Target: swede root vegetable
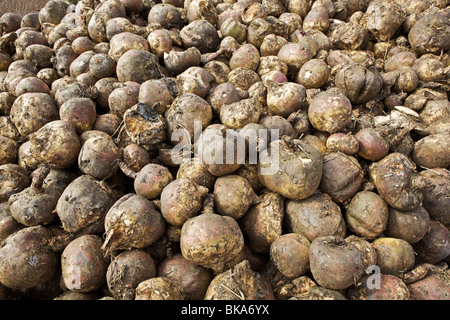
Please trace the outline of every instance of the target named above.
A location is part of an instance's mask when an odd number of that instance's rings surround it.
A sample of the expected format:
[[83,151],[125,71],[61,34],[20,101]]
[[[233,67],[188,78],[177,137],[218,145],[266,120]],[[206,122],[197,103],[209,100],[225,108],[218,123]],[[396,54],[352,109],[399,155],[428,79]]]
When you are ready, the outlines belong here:
[[58,169],[66,169],[73,165],[77,160],[78,153],[81,147],[79,138],[74,129],[69,123],[63,120],[56,120],[48,123],[35,132],[29,135],[33,156],[36,159],[37,163],[47,163],[51,168]]
[[181,179],[176,179],[165,186],[161,193],[161,213],[166,221],[170,224],[177,226],[181,226],[190,218],[198,214],[202,206],[204,196],[208,193],[208,189],[206,187],[200,186],[191,180],[186,178],[179,178]]
[[146,27],[141,25],[133,24],[134,23],[131,19],[122,17],[117,17],[108,20],[106,24],[106,36],[109,42],[116,35],[122,33],[127,32],[135,34],[143,37],[147,37],[149,33],[153,30],[153,25],[151,24]]
[[67,245],[61,255],[61,261],[62,279],[65,286],[71,291],[84,292],[90,292],[100,288],[106,281],[106,275],[108,264],[103,255],[101,248],[103,241],[98,235],[87,234],[76,238]]
[[223,215],[230,216],[236,219],[238,219],[245,215],[248,209],[259,200],[247,179],[237,175],[225,175],[216,179],[214,187],[214,207],[217,213]]
[[210,22],[206,20],[194,20],[180,30],[180,36],[184,47],[187,48],[191,47],[195,47],[203,54],[209,52],[214,52],[219,45],[220,41],[218,33],[214,26]]
[[[100,79],[100,78],[111,77],[115,75],[116,67],[116,61],[113,59],[117,56],[115,55],[112,57],[104,53],[96,53],[90,58],[89,63],[89,73],[94,77]],[[112,51],[115,53],[117,52]]]
[[106,138],[110,138],[110,136],[105,132],[97,130],[89,130],[85,132],[84,131],[81,135],[80,133],[80,140],[82,146],[89,138],[100,137]]
[[111,176],[118,166],[118,162],[120,157],[120,151],[112,139],[106,138],[91,138],[84,143],[80,150],[78,158],[78,167],[84,174],[88,174],[100,180],[106,179]]
[[61,120],[64,120],[72,124],[78,134],[80,134],[91,129],[94,125],[97,115],[95,105],[91,99],[87,98],[73,98],[68,100],[61,105],[59,109],[59,116]]
[[12,216],[19,222],[27,226],[44,225],[53,221],[56,216],[54,212],[58,200],[64,189],[74,178],[71,173],[60,170],[51,170],[48,166],[42,165],[32,173],[32,179],[31,186],[16,194],[11,195],[8,201],[9,206]]
[[304,64],[299,71],[296,81],[300,84],[307,88],[319,88],[326,84],[328,80],[331,71],[329,67],[323,60],[317,59],[311,59]]
[[102,250],[107,254],[117,250],[129,250],[133,248],[141,249],[150,245],[160,238],[166,230],[166,224],[162,216],[155,208],[152,202],[139,195],[133,194],[127,194],[115,202],[111,207],[104,218],[104,223],[106,235],[105,241],[102,246]]
[[37,75],[35,72],[25,67],[20,67],[12,71],[8,71],[8,73],[5,78],[5,91],[9,92],[10,94],[15,95],[16,93],[16,88],[17,84],[25,78],[29,77],[33,77]]
[[363,17],[362,18],[363,24],[371,34],[381,41],[385,41],[391,38],[397,31],[397,30],[401,25],[404,19],[405,15],[399,3],[382,0],[377,0],[371,2],[368,6]]
[[414,149],[411,154],[412,159],[416,165],[427,168],[447,168],[450,164],[450,157],[448,145],[450,135],[447,133],[440,133],[438,134],[430,135],[423,138],[417,141],[414,146]]
[[220,111],[220,116],[221,122],[229,128],[234,129],[239,129],[250,123],[257,123],[260,117],[261,113],[261,109],[258,103],[252,97],[247,99],[243,99],[233,103],[229,104],[225,104],[221,106]]
[[[175,130],[181,129],[185,129],[191,144],[194,140],[194,123],[196,120],[202,122],[202,129],[206,128],[210,123],[212,119],[212,110],[210,105],[204,99],[193,93],[184,93],[186,94],[179,95],[173,102],[166,112],[165,115],[168,125],[168,134],[171,138],[171,143],[175,144],[183,141],[183,143],[188,143],[188,139],[184,137],[172,137]],[[174,138],[181,139],[174,141]]]
[[354,195],[346,207],[345,218],[349,229],[359,235],[369,239],[372,239],[382,234],[388,224],[389,212],[389,208],[386,202],[377,194],[371,191],[360,191]]
[[72,41],[72,48],[76,54],[80,55],[82,53],[88,51],[93,51],[95,45],[93,41],[88,37],[79,37]]
[[10,196],[23,190],[28,187],[30,183],[30,179],[27,171],[22,167],[16,164],[10,164],[6,164],[0,165],[0,201],[4,202],[8,200]]
[[183,296],[179,288],[170,278],[164,277],[154,277],[140,282],[136,288],[135,296],[135,300],[183,300]]
[[323,154],[325,154],[327,150],[326,145],[326,143],[319,137],[315,135],[311,134],[307,134],[301,138],[301,140],[310,145],[314,147],[318,150]]
[[422,194],[420,190],[413,187],[412,181],[417,173],[415,164],[411,160],[401,153],[391,153],[386,156],[377,162],[372,163],[369,168],[369,174],[378,192],[389,205],[399,210],[414,210],[419,206],[422,199]]
[[406,283],[412,299],[417,300],[447,300],[450,295],[449,289],[449,283],[448,279],[449,271],[448,269],[442,270],[441,268],[428,264],[422,264],[406,275],[404,280]]
[[[422,181],[423,185],[421,189],[423,196],[422,206],[426,209],[432,219],[439,221],[447,226],[450,224],[450,218],[446,209],[449,199],[448,195],[449,191],[448,177],[450,172],[448,170],[441,168],[436,168],[434,169],[429,169],[419,172],[419,182]],[[420,185],[420,182],[417,184]]]
[[125,251],[116,256],[111,262],[108,267],[106,275],[106,280],[109,290],[115,298],[122,300],[133,300],[135,295],[135,290],[138,284],[156,275],[156,267],[154,262],[150,255],[143,251],[139,250],[128,250],[130,251]]
[[308,109],[308,117],[313,127],[318,130],[330,133],[335,133],[344,129],[344,127],[351,121],[352,105],[349,99],[345,96],[329,92],[320,92],[310,103]]
[[439,221],[431,220],[430,225],[429,231],[425,234],[423,238],[413,245],[414,250],[417,254],[417,263],[429,263],[434,264],[439,262],[444,259],[449,255],[450,251],[450,233],[448,229]]
[[176,81],[178,92],[181,95],[185,93],[192,93],[197,95],[202,98],[206,98],[206,97],[211,89],[212,83],[214,79],[212,75],[205,69],[198,66],[194,66],[190,67],[176,77]]
[[289,232],[299,234],[307,238],[310,242],[319,237],[330,236],[336,236],[345,237],[346,233],[346,228],[345,221],[340,208],[328,195],[317,192],[306,199],[298,200],[288,200],[286,203],[286,211],[284,220],[284,224]]
[[272,56],[277,56],[279,51],[284,45],[288,43],[288,41],[284,38],[273,34],[269,34],[264,37],[264,38],[260,46],[261,57]]
[[423,81],[437,81],[444,78],[444,66],[442,62],[436,59],[432,58],[426,58],[426,56],[422,56],[422,57],[416,60],[413,66],[413,70],[417,73],[418,78]]
[[270,158],[273,152],[277,158],[279,167],[277,172],[273,174],[264,174],[264,170],[270,166],[259,161],[259,166],[261,182],[269,189],[282,195],[288,198],[297,200],[307,198],[313,194],[318,188],[322,177],[323,157],[321,153],[315,148],[301,141],[294,139],[284,139],[272,141],[268,148],[268,154]]
[[155,111],[155,109],[143,103],[138,103],[126,111],[123,116],[125,129],[128,135],[134,143],[145,146],[146,145],[151,145],[163,142],[166,138],[167,120]]
[[303,275],[309,271],[309,251],[310,243],[308,239],[296,233],[290,233],[282,235],[273,242],[270,247],[270,255],[272,260],[282,274],[288,278],[296,278]]
[[219,273],[229,268],[243,258],[243,252],[244,240],[243,235],[235,219],[225,216],[209,213],[205,213],[192,218],[186,221],[182,226],[180,242],[181,250],[183,257],[197,265],[213,270],[214,273]]
[[16,85],[15,90],[15,95],[18,97],[23,94],[28,93],[33,93],[33,92],[50,94],[50,90],[47,84],[43,81],[37,77],[28,77],[23,79]]
[[260,54],[257,48],[251,44],[243,44],[237,50],[233,52],[232,56],[230,59],[230,68],[235,69],[241,67],[250,69],[256,71],[259,64],[260,58]]
[[174,98],[168,84],[161,80],[147,80],[140,85],[139,89],[138,102],[146,104],[154,107],[157,113],[163,114],[171,105],[174,99]]
[[19,148],[18,153],[18,159],[17,159],[19,166],[30,172],[38,167],[40,163],[39,162],[35,157],[33,153],[34,153],[31,142],[27,141],[22,144]]
[[198,163],[189,159],[184,159],[181,163],[178,169],[176,176],[177,179],[186,178],[190,179],[200,186],[204,186],[210,190],[213,190],[215,181],[216,181],[216,177],[208,171],[206,167],[202,163]]
[[242,231],[248,241],[248,245],[254,252],[263,253],[269,253],[270,245],[282,234],[283,228],[283,220],[285,215],[284,198],[278,194],[273,192],[266,192],[259,196],[259,202],[253,205],[241,219],[239,223]]
[[[309,250],[310,270],[314,279],[319,285],[329,289],[337,290],[341,290],[349,287],[361,278],[364,272],[363,258],[357,247],[351,244],[347,244],[342,237],[336,236],[317,237],[312,241]],[[330,277],[330,274],[334,274],[334,277]]]
[[56,211],[64,229],[70,233],[101,233],[104,229],[104,218],[111,206],[115,203],[116,199],[115,195],[110,187],[106,183],[98,181],[94,178],[88,175],[81,175],[70,183],[64,190],[57,202]]
[[285,117],[287,117],[294,112],[298,111],[303,105],[306,97],[306,92],[305,87],[299,84],[292,82],[284,82],[279,84],[274,84],[269,86],[267,94],[267,99],[266,101],[269,113],[273,115],[279,115]]
[[[258,67],[255,71],[262,77],[267,74],[275,72],[278,72],[278,75],[281,79],[282,77],[279,73],[286,75],[288,71],[288,69],[287,65],[282,59],[275,55],[273,56],[265,56],[260,58]],[[286,80],[287,82],[287,77]]]
[[365,240],[364,238],[354,235],[350,235],[345,238],[345,242],[346,242],[353,245],[357,247],[360,252],[361,252],[363,259],[364,270],[368,273],[370,269],[369,268],[369,267],[373,268],[372,267],[377,264],[377,253],[373,246],[371,242],[368,242],[371,240]]
[[2,202],[0,205],[0,245],[2,245],[3,241],[10,235],[19,230],[25,227],[21,224],[15,220],[10,211],[7,202]]
[[91,58],[91,57],[95,55],[95,51],[86,51],[88,52],[84,52],[77,56],[77,57],[70,65],[69,70],[70,76],[78,77],[80,75],[89,71],[89,62]]
[[312,59],[313,56],[310,51],[304,49],[302,46],[297,43],[288,43],[283,45],[277,54],[281,59],[287,63],[289,70],[289,74],[290,72],[292,78],[296,76],[299,71],[306,62]]
[[406,241],[398,238],[380,237],[373,241],[373,246],[377,252],[377,264],[383,274],[399,275],[411,270],[415,263],[415,254],[412,246]]
[[0,119],[0,135],[6,138],[12,139],[12,140],[16,141],[20,141],[20,135],[17,129],[8,116],[1,116]]
[[2,27],[2,33],[7,33],[15,31],[20,28],[22,19],[20,15],[16,13],[4,13],[0,18],[0,24]]
[[[52,90],[54,94],[54,97],[59,108],[65,101],[66,101],[72,98],[86,97],[94,99],[98,99],[97,98],[100,92],[99,91],[75,81],[74,77],[64,77],[59,79],[62,81],[59,83],[55,81],[52,85]],[[102,79],[96,82],[100,84],[110,80],[110,78],[106,80]],[[67,85],[64,85],[67,80]],[[100,99],[98,100],[99,104],[100,104]],[[97,88],[97,86],[94,87]]]
[[212,273],[208,269],[194,264],[190,261],[186,259],[179,253],[172,256],[174,257],[164,259],[158,266],[157,271],[157,277],[165,277],[170,279],[177,284],[181,291],[185,300],[202,300],[213,277]]
[[14,42],[16,53],[19,58],[23,58],[23,54],[25,49],[28,45],[36,44],[47,45],[49,44],[47,40],[42,33],[39,32],[35,30],[26,30],[23,32],[18,36],[16,41]]
[[147,40],[150,46],[150,52],[157,56],[158,60],[163,60],[164,54],[168,54],[172,50],[173,44],[173,40],[171,35],[169,31],[164,29],[160,29],[152,31],[148,36]]
[[349,133],[346,134],[342,133],[334,133],[329,136],[326,141],[326,146],[328,151],[335,152],[341,152],[345,154],[352,155],[356,154],[359,150],[359,140],[353,134]]
[[[277,139],[270,134],[277,132],[279,137],[287,136],[291,138],[296,138],[297,133],[289,120],[281,116],[277,115],[266,115],[259,120],[258,124],[269,130],[268,134],[269,141]],[[272,130],[278,130],[276,131],[270,131]]]
[[162,67],[158,63],[158,58],[150,52],[145,50],[132,49],[125,52],[117,61],[116,70],[117,77],[120,82],[133,81],[141,84],[142,83],[148,80],[157,79],[163,75]]
[[274,298],[270,284],[265,277],[258,273],[251,270],[248,260],[244,260],[233,267],[215,276],[212,280],[208,288],[204,297],[205,300],[242,300],[246,299],[255,300],[273,300]]
[[370,280],[370,276],[364,275],[359,281],[357,285],[349,289],[349,296],[350,300],[410,300],[411,297],[408,286],[403,282],[401,278],[388,274],[380,274],[380,288],[374,287]]
[[[219,24],[219,22],[218,21],[218,26],[220,29],[222,35],[225,36],[233,37],[237,42],[241,44],[245,41],[247,28],[246,27],[243,23],[230,16],[230,17],[226,19],[224,18],[225,20]],[[220,14],[219,17],[220,19]]]
[[15,163],[17,159],[19,146],[17,142],[12,139],[8,138],[9,137],[0,136],[0,165],[11,163]]
[[140,87],[140,85],[136,83],[137,84],[116,88],[112,91],[108,97],[108,103],[110,111],[114,114],[122,118],[124,113],[133,106],[139,102],[138,98]]
[[250,69],[244,68],[239,67],[239,68],[234,69],[229,73],[228,78],[228,82],[235,86],[237,88],[243,90],[248,90],[251,86],[257,82],[261,81],[261,80],[258,74],[254,71]]
[[72,46],[68,44],[67,44],[65,45],[64,45],[56,51],[54,60],[54,64],[59,76],[63,77],[70,74],[70,66],[73,61],[77,58],[77,54],[73,51]]
[[132,143],[122,149],[122,159],[127,166],[128,167],[135,172],[138,172],[144,167],[151,162],[149,153],[142,147],[136,144]]
[[355,157],[337,152],[331,152],[323,155],[323,165],[322,176],[319,188],[320,192],[327,193],[335,201],[338,203],[345,203],[348,201],[360,190],[364,174],[361,166]]
[[420,55],[427,53],[436,53],[442,50],[448,50],[450,43],[445,35],[448,31],[449,28],[448,23],[448,17],[441,14],[428,14],[419,19],[416,24],[412,27],[408,35],[408,39],[414,52]]
[[164,63],[166,67],[172,74],[177,75],[183,72],[187,69],[194,66],[199,66],[201,62],[201,54],[199,50],[195,47],[191,47],[183,51],[172,50],[166,55],[164,55]]
[[[108,54],[109,57],[117,63],[122,55],[127,51],[133,49],[137,50],[150,51],[149,45],[146,39],[142,36],[129,32],[123,32],[113,36],[110,41],[110,48]],[[110,61],[104,61],[109,63],[109,66],[115,70],[116,64]],[[104,55],[100,53],[99,55]]]
[[137,194],[142,196],[147,199],[152,200],[159,198],[163,190],[168,184],[174,180],[174,179],[170,171],[165,167],[161,165],[157,164],[150,163],[144,166],[141,170],[137,172],[133,171],[121,162],[120,161],[119,165],[123,172],[128,176],[134,180],[134,189]]
[[[241,165],[237,158],[238,156],[236,150],[237,145],[239,145],[240,141],[235,141],[235,136],[243,143],[245,143],[244,139],[238,135],[233,135],[227,134],[227,127],[222,124],[211,124],[205,128],[200,137],[197,146],[198,155],[202,163],[212,175],[216,176],[216,177],[232,173],[238,169]],[[227,159],[227,154],[226,150],[227,142],[234,142],[234,148],[233,159]]]
[[41,44],[31,44],[24,49],[23,55],[25,60],[33,62],[39,69],[48,68],[54,67],[53,66],[52,58],[54,57],[54,50],[48,46]]
[[373,128],[363,128],[354,135],[359,140],[359,146],[358,155],[368,160],[376,161],[386,156],[389,151],[389,144],[378,131]]
[[43,284],[52,278],[58,270],[58,255],[49,249],[48,245],[52,235],[51,231],[45,227],[41,226],[23,228],[9,236],[3,243],[0,253],[0,282],[7,287],[14,289],[26,289],[38,286]]
[[214,114],[220,115],[221,106],[231,104],[237,102],[242,98],[237,89],[231,83],[225,82],[227,83],[222,83],[211,89],[206,98],[206,100],[210,105]]
[[127,15],[133,16],[132,15],[140,13],[143,9],[144,5],[144,1],[140,0],[122,0],[120,1],[125,8]]
[[[26,93],[19,96],[14,102],[11,107],[10,114],[11,120],[16,127],[20,134],[25,136],[35,132],[46,124],[54,120],[58,120],[58,108],[53,97],[47,93],[40,93],[37,92],[33,93]],[[26,118],[25,115],[29,115]]]
[[107,113],[103,114],[97,114],[92,130],[106,132],[109,136],[113,136],[119,129],[122,123],[122,117],[121,119],[118,115],[111,113]]
[[160,4],[153,6],[148,15],[148,22],[159,23],[163,28],[168,29],[179,27],[181,26],[181,12],[175,7],[171,5],[158,3]]
[[1,92],[0,95],[0,112],[4,115],[8,115],[10,114],[10,110],[16,98],[15,96],[7,92]]
[[430,229],[430,216],[426,210],[422,207],[411,211],[402,211],[392,208],[389,208],[388,221],[384,234],[389,237],[393,237],[405,240],[409,243],[413,244],[421,240]]
[[383,83],[380,73],[374,68],[367,68],[358,64],[352,63],[344,66],[336,75],[335,82],[337,87],[343,90],[348,99],[354,104],[362,104],[367,102],[376,96],[381,90]]

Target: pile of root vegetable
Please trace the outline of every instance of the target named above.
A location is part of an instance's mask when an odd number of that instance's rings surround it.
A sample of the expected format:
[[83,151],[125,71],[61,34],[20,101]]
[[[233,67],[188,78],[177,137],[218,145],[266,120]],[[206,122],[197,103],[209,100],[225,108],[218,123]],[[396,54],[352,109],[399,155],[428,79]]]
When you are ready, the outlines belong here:
[[[281,300],[450,299],[450,170],[450,4],[449,0],[132,0],[51,0],[38,12],[23,15],[4,13],[0,18],[0,299],[111,299],[122,300],[277,299]],[[246,152],[258,151],[258,161],[242,161],[242,147],[229,159],[216,150],[227,150],[231,138],[244,143]],[[193,161],[183,151],[193,155],[195,150],[223,161]],[[202,135],[215,139],[196,139],[199,125]],[[276,170],[268,170],[276,161]]]

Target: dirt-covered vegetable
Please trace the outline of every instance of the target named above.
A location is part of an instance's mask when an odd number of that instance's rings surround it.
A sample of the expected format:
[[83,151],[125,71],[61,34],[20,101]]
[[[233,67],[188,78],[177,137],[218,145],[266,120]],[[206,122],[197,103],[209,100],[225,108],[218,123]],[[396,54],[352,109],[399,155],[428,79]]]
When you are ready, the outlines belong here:
[[31,1],[23,3],[8,1],[11,12],[1,12],[0,24],[0,300],[158,300],[263,299],[298,300],[417,300],[448,299],[450,174],[449,133],[450,27],[449,0],[185,0],[52,0],[31,10]]

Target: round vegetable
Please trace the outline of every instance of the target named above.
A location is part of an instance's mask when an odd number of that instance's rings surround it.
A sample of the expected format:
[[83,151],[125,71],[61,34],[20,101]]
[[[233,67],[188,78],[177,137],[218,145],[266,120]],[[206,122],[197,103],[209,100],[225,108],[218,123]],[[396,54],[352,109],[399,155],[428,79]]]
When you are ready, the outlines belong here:
[[3,243],[0,252],[0,282],[7,287],[14,289],[26,289],[38,286],[44,284],[54,276],[59,266],[57,254],[51,251],[48,245],[52,235],[50,230],[42,226],[33,226],[18,231],[9,236]]
[[[266,161],[270,158],[274,161],[264,163],[261,161],[258,163],[261,182],[269,189],[291,199],[304,199],[312,195],[318,188],[322,177],[323,157],[321,153],[315,148],[299,140],[282,138],[281,140],[272,141],[267,150],[267,156]],[[275,169],[273,165],[279,165]]]
[[70,290],[80,292],[89,292],[98,289],[106,282],[107,262],[103,255],[101,248],[103,241],[99,236],[93,235],[85,235],[77,238],[70,242],[61,254],[61,260],[62,278],[66,287]]
[[212,269],[214,272],[219,273],[231,267],[243,253],[244,241],[243,235],[235,219],[227,216],[218,215],[210,213],[205,213],[187,220],[182,226],[180,242],[181,250],[183,257],[197,265]]
[[134,300],[136,287],[142,282],[150,278],[156,277],[156,267],[154,262],[150,255],[143,251],[139,250],[129,250],[121,253],[114,258],[108,266],[106,275],[106,279],[109,290],[115,298],[122,300]]
[[[361,278],[364,272],[363,258],[357,247],[351,244],[347,244],[342,237],[336,236],[327,236],[325,237],[318,237],[311,242],[309,253],[310,265],[311,273],[318,284],[326,288],[336,290],[341,290],[349,287]],[[330,275],[334,275],[332,278]]]

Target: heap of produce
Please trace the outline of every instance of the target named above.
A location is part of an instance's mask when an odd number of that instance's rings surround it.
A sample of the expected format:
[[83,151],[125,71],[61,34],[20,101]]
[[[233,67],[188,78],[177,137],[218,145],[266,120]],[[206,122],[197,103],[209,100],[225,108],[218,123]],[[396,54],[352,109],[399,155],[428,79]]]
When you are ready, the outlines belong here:
[[450,0],[49,0],[40,11],[20,15],[11,11],[0,16],[0,300],[272,300],[450,300],[450,37]]

